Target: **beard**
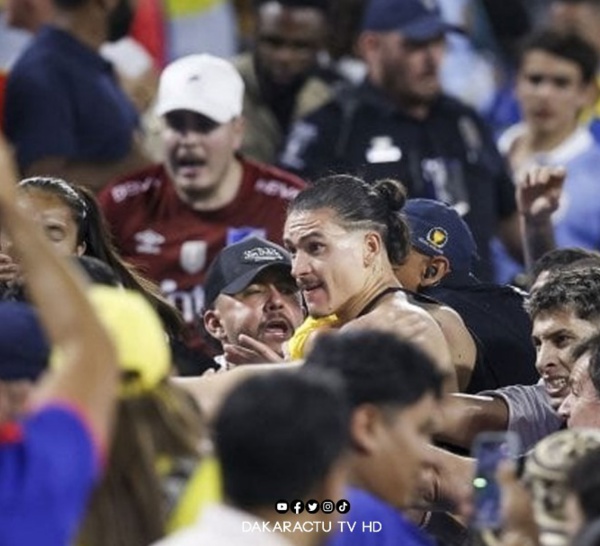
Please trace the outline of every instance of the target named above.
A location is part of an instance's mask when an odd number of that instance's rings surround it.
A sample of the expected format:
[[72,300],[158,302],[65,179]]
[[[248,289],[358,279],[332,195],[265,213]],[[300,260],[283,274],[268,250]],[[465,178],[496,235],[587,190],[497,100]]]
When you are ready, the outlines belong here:
[[418,107],[429,106],[433,104],[441,94],[441,87],[438,79],[438,84],[426,90],[420,90],[413,84],[407,83],[406,78],[398,74],[397,68],[384,66],[381,75],[381,87],[393,103],[404,109],[408,109]]

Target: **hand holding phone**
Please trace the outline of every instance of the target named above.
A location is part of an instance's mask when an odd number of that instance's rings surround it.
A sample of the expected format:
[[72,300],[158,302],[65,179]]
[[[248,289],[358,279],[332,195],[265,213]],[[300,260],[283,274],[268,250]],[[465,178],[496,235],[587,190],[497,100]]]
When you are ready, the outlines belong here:
[[501,523],[501,508],[500,487],[496,478],[496,474],[500,462],[507,460],[514,460],[518,455],[520,442],[517,434],[510,431],[504,432],[487,432],[481,433],[475,438],[472,449],[472,454],[476,460],[476,469],[473,481],[474,509],[471,525],[478,529],[497,529]]

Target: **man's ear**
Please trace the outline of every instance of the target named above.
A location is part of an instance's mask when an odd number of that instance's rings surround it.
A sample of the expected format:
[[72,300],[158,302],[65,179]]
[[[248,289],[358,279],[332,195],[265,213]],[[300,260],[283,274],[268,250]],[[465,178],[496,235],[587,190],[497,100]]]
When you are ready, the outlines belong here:
[[364,404],[354,409],[352,413],[350,428],[351,432],[351,440],[354,447],[360,454],[366,455],[370,455],[377,450],[378,444],[379,431],[381,423],[381,412],[374,404]]
[[234,151],[238,152],[242,145],[245,132],[245,118],[241,115],[231,120],[233,132],[233,147]]
[[214,338],[220,342],[223,343],[227,341],[227,336],[221,320],[220,314],[218,310],[214,309],[209,309],[205,311],[203,316],[203,320],[206,331]]
[[76,250],[76,255],[79,256],[83,256],[85,253],[87,246],[86,242],[84,241],[77,245]]
[[360,33],[356,42],[356,49],[358,54],[363,60],[368,61],[372,56],[378,52],[380,45],[379,33],[368,31],[364,31]]
[[450,265],[448,259],[442,256],[437,256],[432,258],[422,272],[420,285],[421,287],[434,286],[438,284],[450,271]]

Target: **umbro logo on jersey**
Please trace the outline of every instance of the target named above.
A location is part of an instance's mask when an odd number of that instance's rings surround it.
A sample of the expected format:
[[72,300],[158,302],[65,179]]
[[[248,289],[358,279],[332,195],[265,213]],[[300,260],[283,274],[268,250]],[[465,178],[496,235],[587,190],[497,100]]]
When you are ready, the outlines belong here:
[[165,241],[165,237],[158,233],[150,229],[137,233],[133,236],[136,242],[136,252],[140,254],[159,254],[161,250],[161,246]]

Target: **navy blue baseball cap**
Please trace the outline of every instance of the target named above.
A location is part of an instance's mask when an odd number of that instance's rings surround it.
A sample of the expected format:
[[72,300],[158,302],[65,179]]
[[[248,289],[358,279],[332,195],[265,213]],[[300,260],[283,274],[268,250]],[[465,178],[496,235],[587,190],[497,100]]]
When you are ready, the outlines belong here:
[[444,203],[430,199],[418,198],[407,200],[402,212],[409,225],[411,236],[411,244],[418,251],[428,256],[442,256],[447,258],[450,264],[451,274],[459,274],[463,276],[470,276],[472,268],[478,258],[477,246],[470,229],[455,209]]
[[210,307],[221,293],[229,295],[234,295],[242,291],[250,285],[258,274],[268,268],[278,267],[284,269],[291,279],[291,260],[287,251],[279,245],[258,237],[251,237],[229,246],[225,247],[215,258],[208,269],[204,285],[205,295],[205,308]]
[[369,0],[362,19],[362,30],[383,32],[392,31],[398,31],[409,40],[416,41],[425,41],[433,39],[444,34],[445,32],[458,29],[443,20],[437,0]]
[[26,379],[35,381],[47,367],[50,349],[45,335],[39,322],[38,315],[34,308],[27,304],[19,302],[1,302],[0,307],[0,381],[12,381]]

